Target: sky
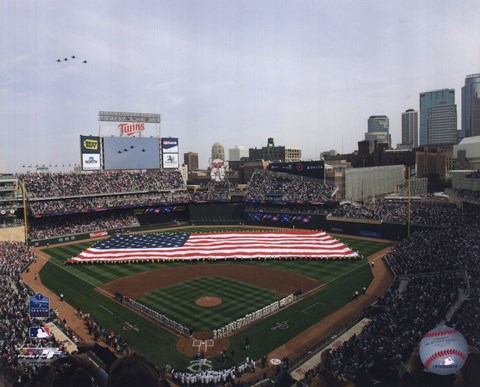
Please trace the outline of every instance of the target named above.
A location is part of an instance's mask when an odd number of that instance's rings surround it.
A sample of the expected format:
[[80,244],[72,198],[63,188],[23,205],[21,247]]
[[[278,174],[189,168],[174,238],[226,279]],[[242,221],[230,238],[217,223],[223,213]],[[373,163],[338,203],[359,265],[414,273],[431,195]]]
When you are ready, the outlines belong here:
[[349,153],[357,149],[357,142],[363,140],[369,115],[385,115],[389,117],[393,145],[401,142],[401,113],[410,108],[419,110],[419,93],[446,88],[455,88],[459,130],[461,123],[461,90],[467,74],[480,73],[480,2],[476,0],[389,1],[385,0],[331,0],[312,1],[290,0],[157,0],[129,1],[10,0],[0,2],[0,157],[7,172],[26,172],[29,165],[80,165],[80,135],[97,135],[104,130],[98,121],[98,111],[117,111],[161,114],[160,136],[179,138],[180,155],[190,151],[199,153],[200,167],[206,167],[213,143],[220,142],[227,150],[237,145],[253,148],[266,146],[268,137],[273,137],[276,145],[301,147],[304,160],[318,160],[321,152],[333,149],[340,153]]

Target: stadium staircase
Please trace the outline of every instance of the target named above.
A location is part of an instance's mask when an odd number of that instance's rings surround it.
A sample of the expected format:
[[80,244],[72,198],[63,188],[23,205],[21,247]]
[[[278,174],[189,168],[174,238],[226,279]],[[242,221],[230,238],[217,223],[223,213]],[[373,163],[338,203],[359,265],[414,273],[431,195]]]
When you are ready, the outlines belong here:
[[461,306],[466,299],[468,299],[468,295],[462,287],[459,291],[458,297],[456,301],[448,311],[447,310],[445,321],[450,321],[453,316],[455,313]]
[[404,292],[406,290],[409,280],[409,278],[405,276],[404,278],[402,275],[398,289],[398,293],[400,294]]

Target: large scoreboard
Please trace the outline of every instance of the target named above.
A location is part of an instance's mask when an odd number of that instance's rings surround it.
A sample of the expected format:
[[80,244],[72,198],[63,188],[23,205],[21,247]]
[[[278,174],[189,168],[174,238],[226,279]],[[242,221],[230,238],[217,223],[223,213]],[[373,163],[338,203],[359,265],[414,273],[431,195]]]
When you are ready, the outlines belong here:
[[160,169],[160,144],[158,138],[126,137],[103,137],[103,165],[105,170],[124,170],[133,169],[137,170],[144,169]]
[[324,160],[318,161],[311,161],[291,162],[273,163],[269,164],[268,169],[275,172],[281,172],[296,175],[304,176],[312,178],[324,180],[325,176],[325,169]]

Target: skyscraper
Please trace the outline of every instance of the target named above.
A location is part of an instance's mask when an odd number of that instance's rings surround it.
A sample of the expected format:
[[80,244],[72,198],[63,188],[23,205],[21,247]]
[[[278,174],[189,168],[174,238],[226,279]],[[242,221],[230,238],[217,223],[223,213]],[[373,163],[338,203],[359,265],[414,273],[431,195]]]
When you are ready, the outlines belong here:
[[442,89],[438,90],[420,93],[420,145],[428,145],[448,142],[456,143],[457,133],[457,118],[455,100],[455,89]]
[[438,105],[430,108],[428,115],[428,141],[430,145],[439,144],[456,144],[458,136],[457,133],[457,116],[456,105]]
[[389,119],[387,116],[383,115],[380,115],[376,116],[370,116],[368,119],[368,131],[369,133],[376,132],[389,132]]
[[234,148],[230,148],[229,151],[229,161],[240,161],[242,157],[243,158],[248,158],[249,154],[249,153],[248,149],[243,146],[235,146]]
[[391,147],[391,138],[389,132],[389,118],[384,115],[379,115],[377,116],[370,116],[368,119],[368,131],[365,135],[365,140],[373,142],[374,140],[378,143],[387,143]]
[[219,159],[225,161],[225,153],[223,145],[222,145],[219,143],[214,143],[212,147],[211,156],[211,160]]
[[199,166],[198,161],[198,153],[192,152],[187,152],[189,153],[184,153],[184,164],[188,165],[189,171],[198,170]]
[[478,136],[480,135],[480,74],[472,74],[466,76],[465,82],[465,86],[462,87],[462,114],[461,121],[462,119],[461,138],[467,137]]
[[412,149],[418,147],[418,112],[413,109],[407,109],[402,115],[402,145],[411,145]]

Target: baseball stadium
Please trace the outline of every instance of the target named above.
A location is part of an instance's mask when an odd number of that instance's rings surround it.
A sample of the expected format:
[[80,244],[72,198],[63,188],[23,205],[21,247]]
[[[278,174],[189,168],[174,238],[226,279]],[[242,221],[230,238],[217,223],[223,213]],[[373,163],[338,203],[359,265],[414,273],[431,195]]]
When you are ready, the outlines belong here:
[[[478,320],[480,282],[478,205],[455,189],[442,197],[426,194],[402,199],[372,198],[353,203],[340,201],[338,187],[326,181],[323,162],[276,163],[273,168],[255,169],[244,185],[228,180],[228,170],[221,159],[210,164],[210,179],[200,185],[187,184],[178,167],[178,139],[81,137],[82,170],[71,173],[34,172],[1,177],[2,189],[20,199],[2,211],[1,246],[3,298],[2,364],[4,380],[13,374],[20,386],[38,380],[43,365],[72,357],[71,353],[86,352],[99,371],[107,373],[114,360],[140,354],[159,369],[166,384],[182,386],[219,385],[400,385],[435,385],[455,376],[422,372],[418,351],[419,341],[435,326],[447,325],[461,332],[472,349],[480,344]],[[119,158],[117,148],[127,150],[127,142],[155,154],[153,167],[145,157],[141,166],[127,167],[132,160]],[[471,352],[464,369],[465,385],[478,381],[478,352]],[[39,302],[48,299],[47,314],[41,316]],[[25,335],[33,329],[46,336]]]

